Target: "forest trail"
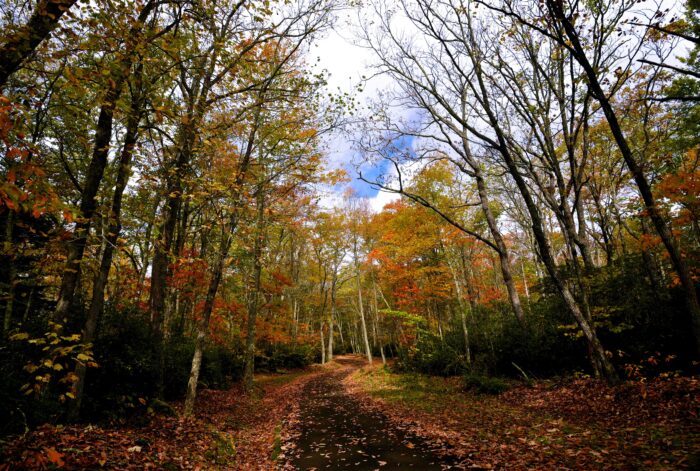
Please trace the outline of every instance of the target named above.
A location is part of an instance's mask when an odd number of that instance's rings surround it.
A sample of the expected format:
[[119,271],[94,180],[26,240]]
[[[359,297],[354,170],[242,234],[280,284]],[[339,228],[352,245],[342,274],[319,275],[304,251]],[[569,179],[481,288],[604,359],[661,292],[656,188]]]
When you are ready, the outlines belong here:
[[345,390],[342,383],[345,378],[367,363],[363,358],[352,356],[342,356],[335,359],[336,364],[326,372],[308,382],[302,395],[296,434],[286,446],[287,462],[282,464],[282,469],[319,470],[330,469],[379,470],[401,468],[428,470],[461,469],[456,458],[440,454],[424,440],[409,432],[396,427],[379,411],[369,409]]

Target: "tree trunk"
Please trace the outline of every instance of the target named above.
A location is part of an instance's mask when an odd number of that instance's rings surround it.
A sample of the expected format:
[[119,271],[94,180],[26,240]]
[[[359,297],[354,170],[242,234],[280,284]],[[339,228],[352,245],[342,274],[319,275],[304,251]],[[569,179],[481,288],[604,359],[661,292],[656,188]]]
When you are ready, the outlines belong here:
[[209,324],[213,309],[214,303],[223,274],[225,263],[229,253],[233,235],[237,227],[239,219],[238,213],[242,202],[242,196],[240,188],[248,171],[257,129],[257,122],[251,130],[234,185],[236,193],[233,199],[234,203],[229,223],[222,228],[222,237],[216,261],[209,284],[203,309],[202,318],[198,328],[190,374],[185,401],[184,416],[192,415],[196,398],[198,379],[200,373],[203,350],[209,328]]
[[327,355],[328,361],[332,361],[333,359],[334,338],[333,332],[334,320],[336,305],[336,293],[337,273],[334,273],[331,285],[331,311],[329,325],[328,354]]
[[57,25],[64,13],[75,4],[77,0],[39,0],[28,22],[10,36],[0,49],[0,91],[2,91],[10,76],[19,69],[22,63],[53,30]]
[[80,217],[76,222],[73,239],[68,242],[68,252],[59,292],[58,301],[52,317],[55,322],[62,323],[66,317],[70,309],[80,277],[81,263],[84,253],[91,224],[91,220],[96,209],[97,203],[96,199],[108,160],[112,131],[115,107],[130,73],[137,40],[143,25],[154,6],[154,1],[149,1],[140,13],[136,23],[128,33],[124,55],[115,73],[109,80],[109,87],[103,100],[95,131],[95,138],[92,155],[85,181],[82,188],[80,208]]
[[491,234],[498,249],[498,254],[502,276],[505,283],[512,308],[517,319],[521,325],[525,325],[525,317],[520,298],[515,285],[511,270],[509,251],[506,245],[490,206],[490,202],[484,178],[478,165],[474,166],[476,182],[482,210],[485,217]]
[[367,329],[364,312],[362,292],[361,281],[361,274],[359,264],[356,259],[356,275],[358,294],[358,309],[360,316],[361,326],[365,350],[369,365],[372,364],[372,353],[369,341]]
[[502,129],[498,118],[493,112],[489,98],[489,93],[485,84],[479,54],[472,50],[472,57],[474,61],[476,82],[482,95],[481,102],[489,123],[496,135],[497,148],[524,201],[532,223],[532,229],[540,254],[541,258],[549,276],[553,280],[569,311],[580,327],[589,346],[590,351],[593,356],[592,363],[599,366],[595,369],[596,375],[602,376],[611,384],[617,383],[619,378],[597,337],[595,331],[589,323],[577,304],[575,299],[559,275],[544,228],[543,221],[538,207],[516,162],[508,143],[508,139]]
[[448,265],[453,276],[453,280],[457,296],[464,342],[465,342],[465,356],[467,364],[471,366],[471,353],[469,335],[466,316],[466,305],[464,301],[464,296],[455,267],[453,265],[448,258]]
[[16,274],[14,247],[15,211],[8,209],[5,224],[5,237],[3,251],[8,267],[7,271],[8,275],[8,286],[3,325],[3,334],[6,338],[10,332],[14,308],[15,288],[17,275]]
[[192,415],[194,408],[204,346],[209,328],[209,324],[215,299],[222,276],[225,262],[231,242],[231,236],[229,232],[224,229],[222,235],[220,254],[213,269],[205,300],[204,307],[195,342],[195,346],[187,388],[185,403],[183,414],[185,417]]
[[159,231],[160,237],[155,243],[155,247],[151,271],[151,281],[149,303],[151,330],[156,343],[156,352],[158,364],[156,382],[156,389],[158,396],[162,398],[164,385],[165,350],[165,343],[164,332],[166,328],[165,321],[167,286],[170,259],[182,200],[182,180],[186,167],[190,160],[192,148],[195,138],[195,134],[192,112],[188,112],[187,126],[182,123],[180,133],[180,143],[174,167],[174,175],[170,176],[166,191],[166,202],[163,210],[164,218]]
[[262,182],[257,190],[256,201],[257,216],[256,225],[256,235],[254,247],[254,286],[249,300],[246,345],[245,355],[244,386],[246,392],[250,393],[253,389],[255,350],[256,322],[258,307],[258,297],[261,285],[262,259],[261,261],[262,248],[264,241],[264,217],[265,197]]
[[691,319],[691,323],[696,345],[696,354],[700,354],[700,306],[696,288],[689,269],[679,248],[677,242],[657,205],[649,183],[641,166],[637,161],[630,147],[610,101],[606,95],[595,71],[588,59],[575,29],[563,11],[562,4],[552,0],[548,0],[547,4],[549,9],[562,25],[570,44],[569,49],[577,61],[585,71],[591,91],[604,113],[610,129],[626,164],[638,188],[648,214],[669,255],[683,287],[686,299],[686,303]]
[[[88,344],[94,341],[99,319],[103,311],[105,290],[109,277],[113,256],[121,230],[121,211],[123,195],[131,174],[131,164],[133,153],[138,137],[138,133],[143,107],[143,100],[140,92],[142,68],[140,63],[135,73],[135,94],[132,99],[122,151],[120,156],[116,182],[114,190],[106,237],[99,268],[94,278],[91,301],[82,335],[82,343]],[[75,372],[77,379],[73,386],[75,398],[69,415],[74,419],[78,417],[82,401],[87,368],[84,363],[78,361]]]
[[320,338],[321,352],[321,363],[322,365],[326,363],[326,359],[325,342],[323,330],[324,323],[321,321],[319,329]]

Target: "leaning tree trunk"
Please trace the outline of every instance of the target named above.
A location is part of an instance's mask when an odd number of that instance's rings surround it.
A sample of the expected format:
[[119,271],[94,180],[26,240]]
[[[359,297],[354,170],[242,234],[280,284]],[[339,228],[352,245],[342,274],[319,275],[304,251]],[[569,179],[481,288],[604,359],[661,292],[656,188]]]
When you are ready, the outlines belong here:
[[115,107],[130,73],[136,48],[136,43],[146,19],[154,7],[154,1],[149,1],[140,13],[136,23],[128,33],[126,49],[114,75],[110,77],[108,89],[103,100],[95,131],[95,138],[92,157],[88,167],[88,171],[82,189],[79,218],[76,222],[73,239],[68,242],[68,252],[59,292],[58,301],[52,317],[55,322],[62,323],[70,309],[80,277],[81,262],[83,257],[91,225],[91,221],[97,206],[97,196],[108,160],[112,132]]
[[190,375],[188,381],[186,397],[183,415],[187,417],[193,413],[197,390],[198,380],[200,372],[204,346],[209,328],[209,324],[215,299],[222,276],[226,258],[231,242],[231,234],[224,230],[222,234],[220,253],[214,266],[207,292],[202,316],[195,341],[195,350],[193,356]]
[[111,140],[114,109],[122,89],[123,81],[118,84],[113,82],[101,109],[95,134],[94,150],[82,191],[79,218],[76,222],[73,237],[68,243],[67,257],[60,287],[58,301],[53,314],[54,322],[63,323],[69,312],[80,277],[81,265],[93,216],[97,206],[97,194],[104,174],[109,152],[109,145]]
[[200,373],[204,346],[207,336],[215,299],[222,279],[225,261],[228,257],[233,235],[237,227],[239,219],[238,212],[242,203],[242,195],[240,189],[248,171],[256,133],[257,125],[252,128],[248,140],[246,150],[244,154],[233,186],[236,190],[231,217],[228,226],[223,227],[222,238],[216,262],[213,269],[206,296],[201,320],[198,329],[185,401],[184,416],[192,416],[196,397],[198,380]]
[[521,301],[515,285],[511,270],[511,265],[509,252],[490,206],[490,201],[484,178],[478,165],[474,165],[475,177],[482,211],[486,219],[491,234],[498,249],[499,262],[504,282],[506,286],[511,305],[515,315],[518,321],[521,325],[525,325],[525,317]]
[[613,384],[618,382],[619,378],[597,336],[593,327],[589,322],[558,272],[548,239],[544,230],[544,226],[540,211],[511,152],[506,135],[501,127],[499,119],[494,113],[490,103],[488,90],[485,83],[479,55],[472,50],[474,62],[475,78],[482,96],[481,102],[488,120],[496,135],[497,148],[524,201],[532,223],[533,234],[539,250],[541,258],[549,275],[563,299],[567,308],[581,329],[588,344],[592,363],[597,366],[595,370],[596,375],[604,377],[608,383]]
[[[121,210],[124,191],[128,183],[131,172],[131,164],[133,153],[138,137],[138,130],[143,108],[143,100],[140,92],[142,67],[140,63],[135,74],[135,94],[132,99],[122,151],[119,160],[118,172],[113,197],[105,245],[102,255],[99,269],[93,282],[92,296],[85,325],[83,331],[82,342],[87,344],[94,341],[98,323],[104,307],[104,295],[115,250],[121,230]],[[75,372],[77,378],[74,384],[74,390],[75,400],[72,405],[70,415],[74,419],[78,417],[82,401],[87,368],[84,363],[78,361]]]
[[245,391],[249,393],[253,391],[253,384],[255,353],[256,322],[258,307],[258,298],[261,286],[262,259],[261,261],[262,248],[264,241],[264,217],[265,197],[262,182],[257,190],[256,201],[257,217],[254,250],[254,273],[253,288],[248,305],[248,313],[246,347],[245,353],[244,384]]
[[669,255],[675,270],[679,277],[685,293],[686,303],[691,319],[692,328],[696,344],[696,354],[700,354],[700,303],[692,276],[675,238],[659,209],[649,183],[641,166],[634,155],[625,136],[611,103],[604,91],[595,70],[589,61],[578,35],[574,27],[564,13],[561,3],[552,0],[548,0],[547,4],[554,17],[560,22],[568,39],[567,47],[584,70],[592,93],[603,111],[611,131],[623,158],[638,188],[648,214]]

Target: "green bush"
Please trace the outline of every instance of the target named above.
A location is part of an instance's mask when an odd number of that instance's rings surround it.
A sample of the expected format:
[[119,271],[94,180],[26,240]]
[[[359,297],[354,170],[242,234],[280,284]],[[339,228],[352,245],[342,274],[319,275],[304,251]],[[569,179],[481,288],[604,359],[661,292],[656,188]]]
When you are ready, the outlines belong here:
[[0,356],[2,360],[0,364],[0,423],[0,437],[11,434],[22,433],[42,423],[56,421],[61,415],[63,408],[56,394],[49,391],[37,397],[33,395],[26,395],[21,393],[21,388],[28,380],[28,374],[23,368],[31,357],[26,350],[26,345],[19,342],[6,341],[5,343],[0,343]]
[[[99,419],[104,417],[105,411],[114,416],[122,416],[145,409],[152,398],[157,397],[158,357],[158,343],[151,332],[147,316],[137,311],[106,311],[94,349],[95,357],[99,367],[88,371],[83,404],[83,415],[88,418]],[[170,337],[164,348],[164,398],[168,400],[179,399],[185,395],[194,349],[194,339],[182,336]],[[210,344],[204,348],[199,382],[209,388],[226,388],[242,376],[243,366],[242,356],[231,349],[220,345]]]
[[294,369],[306,367],[315,361],[315,358],[319,352],[313,347],[305,344],[289,345],[282,344],[271,346],[263,346],[261,354],[255,356],[255,366],[256,370],[274,372],[283,369]]
[[508,383],[502,379],[498,378],[469,373],[464,376],[464,386],[465,390],[472,391],[480,394],[497,395],[502,393],[509,389]]
[[436,336],[423,332],[415,347],[400,349],[398,353],[397,368],[404,371],[413,371],[431,375],[444,376],[451,376],[460,374],[466,370],[464,357],[454,348],[444,340]]

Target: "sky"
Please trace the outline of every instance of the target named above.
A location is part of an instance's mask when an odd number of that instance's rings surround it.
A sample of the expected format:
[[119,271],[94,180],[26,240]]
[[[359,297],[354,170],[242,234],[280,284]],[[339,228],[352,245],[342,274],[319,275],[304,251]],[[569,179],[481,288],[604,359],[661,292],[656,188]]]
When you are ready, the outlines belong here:
[[[356,28],[357,20],[355,11],[346,11],[338,16],[335,28],[317,41],[310,51],[310,57],[313,61],[318,57],[317,70],[326,70],[328,74],[328,88],[330,92],[353,92],[364,78],[371,75],[372,56],[369,51],[353,43],[353,32]],[[331,137],[328,143],[328,157],[331,168],[344,168],[352,180],[350,185],[358,196],[367,198],[372,209],[378,213],[385,204],[398,199],[398,195],[379,191],[359,179],[354,164],[359,160],[348,137],[337,133]],[[359,106],[362,107],[380,91],[392,85],[386,77],[375,77],[363,86],[363,91],[355,95]],[[345,187],[338,186],[332,193],[322,197],[322,205],[333,206],[340,204]],[[385,170],[385,164],[374,167],[364,164],[362,168],[363,175],[370,179],[375,177]]]

